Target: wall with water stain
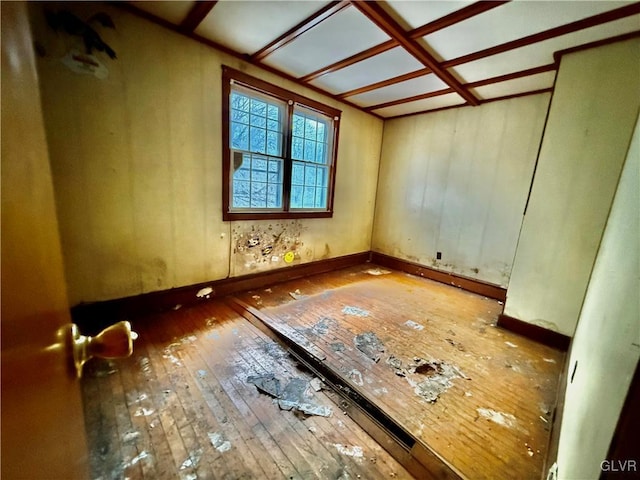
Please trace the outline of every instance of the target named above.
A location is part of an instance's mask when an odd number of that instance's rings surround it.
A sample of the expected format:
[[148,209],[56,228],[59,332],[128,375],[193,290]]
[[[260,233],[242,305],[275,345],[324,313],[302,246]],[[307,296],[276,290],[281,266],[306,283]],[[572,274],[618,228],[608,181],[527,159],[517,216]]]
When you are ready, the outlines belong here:
[[[53,32],[44,22],[43,8],[60,8],[60,4],[33,4],[30,12],[40,55],[38,66],[70,300],[71,304],[111,299],[192,284],[288,265],[283,259],[284,249],[293,251],[293,264],[365,251],[370,245],[382,128],[382,120],[333,101],[126,12],[104,4],[70,3],[63,4],[83,19],[100,10],[109,13],[117,29],[100,29],[100,33],[117,54],[117,60],[98,55],[109,72],[105,79],[71,72],[60,61],[72,47],[83,49],[78,38]],[[334,218],[284,222],[222,222],[221,68],[225,64],[343,110],[338,151]],[[261,254],[257,255],[243,241],[257,235]],[[263,253],[270,243],[274,253]]]
[[640,103],[640,83],[638,55],[640,39],[633,39],[597,48],[565,55],[561,61],[527,213],[524,219],[505,306],[506,315],[569,335],[573,335],[622,167],[630,142]]
[[[549,101],[549,93],[526,97],[490,103],[474,108],[461,108],[385,121],[373,241],[373,250],[445,271],[507,287],[525,205]],[[438,261],[436,253],[442,252],[442,258]]]

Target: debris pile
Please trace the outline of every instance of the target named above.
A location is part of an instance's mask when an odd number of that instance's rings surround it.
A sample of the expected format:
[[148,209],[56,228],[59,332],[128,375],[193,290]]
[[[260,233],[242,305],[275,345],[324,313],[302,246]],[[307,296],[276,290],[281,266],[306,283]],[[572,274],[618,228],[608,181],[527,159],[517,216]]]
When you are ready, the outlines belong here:
[[385,347],[375,333],[371,332],[365,332],[354,337],[354,343],[357,349],[369,358],[376,362],[380,360],[381,356],[385,351]]
[[[455,366],[440,360],[428,360],[418,357],[414,357],[412,362],[403,367],[403,361],[391,354],[387,359],[386,362],[395,372],[399,376],[406,377],[408,382],[414,387],[415,393],[430,402],[435,402],[442,393],[449,389],[453,385],[451,381],[456,378],[470,379],[459,369]],[[427,378],[420,381],[416,381],[408,377],[415,374],[424,376]]]
[[[259,391],[276,399],[281,410],[295,410],[307,415],[316,415],[325,417],[329,417],[332,413],[332,408],[314,403],[312,401],[313,393],[307,393],[311,383],[302,378],[294,377],[282,388],[282,382],[272,373],[270,374],[249,376],[246,381],[254,385]],[[317,388],[317,383],[313,388]]]

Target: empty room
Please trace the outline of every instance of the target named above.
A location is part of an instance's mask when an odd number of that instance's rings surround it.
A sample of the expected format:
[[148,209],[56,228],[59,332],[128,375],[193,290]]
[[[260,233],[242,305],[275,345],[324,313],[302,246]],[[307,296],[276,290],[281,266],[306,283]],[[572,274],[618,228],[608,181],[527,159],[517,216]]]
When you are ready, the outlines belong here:
[[640,1],[411,1],[221,0],[160,2],[2,2],[2,153],[1,472],[5,479],[499,479],[572,480],[637,478],[640,387]]

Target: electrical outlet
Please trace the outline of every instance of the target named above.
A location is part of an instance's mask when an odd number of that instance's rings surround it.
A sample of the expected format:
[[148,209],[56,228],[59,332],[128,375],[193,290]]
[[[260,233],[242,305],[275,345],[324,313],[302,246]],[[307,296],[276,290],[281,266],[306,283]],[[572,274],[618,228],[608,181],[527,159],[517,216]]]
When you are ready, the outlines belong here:
[[439,250],[436,254],[436,259],[438,260],[442,259],[442,252],[439,252]]

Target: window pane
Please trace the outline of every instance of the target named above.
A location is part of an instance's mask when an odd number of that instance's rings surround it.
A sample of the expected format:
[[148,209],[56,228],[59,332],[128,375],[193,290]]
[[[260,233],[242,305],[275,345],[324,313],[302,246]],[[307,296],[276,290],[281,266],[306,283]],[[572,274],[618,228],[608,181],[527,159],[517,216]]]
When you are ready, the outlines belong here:
[[316,196],[315,207],[318,208],[326,208],[327,206],[327,189],[325,188],[317,188],[316,191]]
[[268,119],[267,122],[267,129],[273,131],[277,132],[281,132],[281,125],[279,121],[278,120],[274,120]]
[[304,140],[304,160],[315,162],[315,141],[308,140]]
[[266,146],[266,153],[270,155],[279,156],[281,155],[281,134],[271,131],[267,131],[266,138],[267,145]]
[[318,167],[317,169],[316,182],[316,186],[323,187],[328,187],[327,168],[325,167]]
[[291,155],[293,159],[301,160],[304,158],[303,153],[303,139],[299,137],[293,137],[292,142],[292,150]]
[[317,163],[326,164],[328,163],[326,158],[325,157],[325,144],[321,143],[317,143],[316,146],[316,159]]
[[250,151],[258,153],[266,153],[266,130],[259,128],[251,127],[250,132]]
[[293,162],[292,175],[292,185],[304,185],[304,164],[299,162]]
[[231,109],[241,110],[247,112],[249,111],[249,99],[248,97],[237,92],[231,92]]
[[302,208],[303,187],[301,186],[292,186],[290,204],[291,202],[291,208]]
[[305,123],[305,138],[311,140],[316,140],[317,121],[314,120],[310,118],[306,118]]
[[303,204],[303,208],[314,208],[315,204],[315,187],[304,187]]
[[269,161],[268,178],[268,183],[275,183],[282,184],[282,160],[277,160],[272,159]]
[[269,119],[276,120],[279,122],[280,118],[280,110],[278,106],[273,105],[269,104],[267,108],[267,116]]
[[267,106],[266,102],[253,98],[251,98],[251,110],[250,108],[251,113],[257,115],[261,116],[266,117],[267,111]]
[[241,111],[239,110],[232,110],[232,121],[240,123],[247,124],[249,123],[249,114]]
[[315,186],[316,182],[316,167],[308,165],[306,165],[305,170],[305,179],[304,184],[308,186]]
[[267,188],[267,207],[272,208],[282,208],[282,185],[269,184]]
[[293,118],[293,135],[299,137],[304,137],[305,120],[304,117],[294,113]]
[[320,142],[325,142],[325,126],[324,122],[319,122],[317,128],[317,141]]
[[266,128],[266,117],[251,114],[253,115],[250,116],[251,126],[261,127],[262,128]]
[[248,128],[247,126],[235,122],[231,122],[231,148],[235,149],[244,150],[248,150],[249,141]]
[[266,183],[258,183],[252,182],[251,187],[251,196],[250,205],[251,207],[264,208],[266,207],[267,192]]
[[249,182],[241,181],[233,181],[233,206],[237,208],[244,208],[250,206],[250,199],[249,190],[250,186]]

